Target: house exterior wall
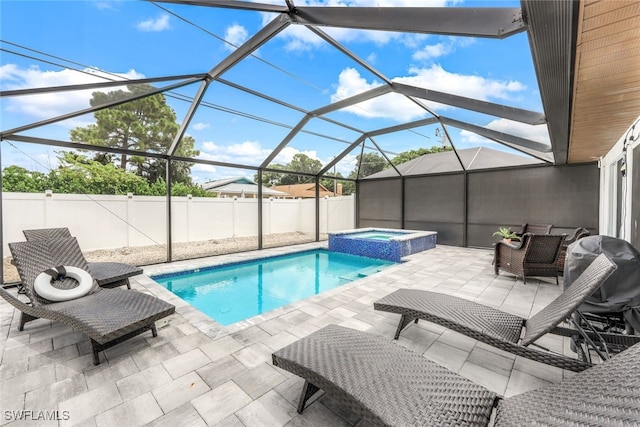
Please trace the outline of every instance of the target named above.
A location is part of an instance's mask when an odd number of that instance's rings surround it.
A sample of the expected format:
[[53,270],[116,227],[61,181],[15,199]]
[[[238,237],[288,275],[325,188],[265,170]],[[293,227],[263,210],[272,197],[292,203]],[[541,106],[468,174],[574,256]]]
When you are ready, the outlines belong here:
[[600,211],[600,222],[601,234],[621,238],[628,241],[636,248],[640,248],[640,117],[638,117],[618,140],[614,146],[600,161],[600,192],[601,196]]

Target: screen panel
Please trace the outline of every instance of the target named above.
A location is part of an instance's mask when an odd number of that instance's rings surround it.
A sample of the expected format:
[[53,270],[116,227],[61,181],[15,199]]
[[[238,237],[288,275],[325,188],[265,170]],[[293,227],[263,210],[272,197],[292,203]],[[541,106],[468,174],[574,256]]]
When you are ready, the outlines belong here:
[[358,206],[358,226],[363,227],[402,228],[402,183],[400,179],[388,179],[390,180],[360,181],[357,188]]

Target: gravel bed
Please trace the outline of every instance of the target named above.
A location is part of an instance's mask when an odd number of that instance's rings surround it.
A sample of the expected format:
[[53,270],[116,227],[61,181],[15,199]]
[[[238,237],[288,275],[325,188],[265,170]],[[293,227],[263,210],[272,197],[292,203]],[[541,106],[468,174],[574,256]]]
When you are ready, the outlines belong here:
[[[218,239],[185,243],[174,243],[172,249],[172,258],[177,261],[186,259],[248,251],[257,249],[258,241],[257,235],[248,237],[242,237]],[[166,262],[167,250],[165,244],[157,245],[121,248],[106,250],[89,251],[84,254],[87,260],[93,262],[107,261],[118,262],[124,262],[140,266]],[[272,234],[263,236],[263,247],[266,248],[311,242],[315,241],[315,235],[298,232]],[[16,269],[11,262],[11,256],[3,259],[4,277],[5,284],[19,281],[19,276]],[[319,236],[321,240],[327,240],[327,234]]]

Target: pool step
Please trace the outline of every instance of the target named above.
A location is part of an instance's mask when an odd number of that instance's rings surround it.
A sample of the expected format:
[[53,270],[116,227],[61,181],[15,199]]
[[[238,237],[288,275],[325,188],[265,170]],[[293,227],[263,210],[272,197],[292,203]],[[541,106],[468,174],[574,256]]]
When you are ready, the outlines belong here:
[[366,277],[372,274],[379,272],[382,269],[378,266],[374,266],[370,267],[364,268],[363,269],[353,272],[340,276],[341,279],[351,281]]

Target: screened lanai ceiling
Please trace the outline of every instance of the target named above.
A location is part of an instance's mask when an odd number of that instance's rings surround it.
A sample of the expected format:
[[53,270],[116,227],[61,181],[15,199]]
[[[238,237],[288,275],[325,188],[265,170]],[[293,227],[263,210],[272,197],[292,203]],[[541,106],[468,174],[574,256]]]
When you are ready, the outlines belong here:
[[[452,152],[463,170],[469,166],[459,150],[487,148],[523,158],[528,163],[567,164],[568,158],[578,6],[574,1],[471,2],[438,0],[424,1],[318,1],[286,0],[266,2],[200,0],[188,1],[39,2],[36,9],[28,2],[3,2],[1,76],[3,166],[14,163],[32,169],[52,167],[55,163],[53,152],[67,149],[94,150],[121,155],[193,161],[192,174],[196,183],[265,171],[284,171],[299,152],[323,164],[320,170],[309,171],[308,175],[338,173],[353,180],[366,176],[369,154],[383,158],[392,175],[403,173],[396,167],[403,153],[435,148]],[[110,146],[77,130],[96,125],[96,112],[112,110],[161,93],[179,125],[176,133],[159,135],[155,147]],[[189,150],[183,146],[186,139],[194,143]]]

